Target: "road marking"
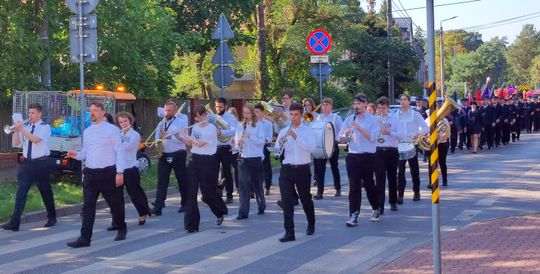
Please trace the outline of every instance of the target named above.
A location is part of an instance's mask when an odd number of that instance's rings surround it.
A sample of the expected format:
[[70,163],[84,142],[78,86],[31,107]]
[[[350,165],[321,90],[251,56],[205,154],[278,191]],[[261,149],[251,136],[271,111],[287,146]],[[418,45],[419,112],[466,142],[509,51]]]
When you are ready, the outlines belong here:
[[482,211],[480,210],[463,210],[463,212],[461,213],[452,220],[456,221],[468,221],[472,219]]
[[302,235],[292,242],[282,243],[278,241],[278,238],[284,234],[280,233],[261,240],[207,259],[190,265],[185,266],[170,272],[167,274],[190,273],[212,273],[216,274],[221,273],[227,273],[252,263],[266,257],[316,238],[320,237],[320,235],[308,236]]
[[119,256],[115,257],[108,257],[103,261],[62,273],[65,274],[92,273],[105,273],[110,274],[130,270],[136,267],[148,265],[163,258],[176,254],[239,234],[245,231],[237,230],[222,230],[210,229],[199,233],[189,234],[186,236],[160,244],[155,245]]
[[[27,249],[33,248],[39,246],[69,239],[76,237],[79,230],[70,230],[68,231],[62,232],[31,239],[28,240],[2,246],[1,245],[0,256],[8,253],[12,253]],[[97,229],[93,232],[96,233],[103,231],[103,229]]]
[[[379,237],[365,236],[351,243],[333,250],[332,251],[309,262],[304,264],[290,272],[290,274],[307,273],[338,273],[342,272],[353,273],[358,272],[357,266],[358,267],[374,257],[385,251],[389,248],[406,239],[399,237]],[[350,269],[352,271],[346,271]]]
[[[68,247],[23,259],[9,263],[0,265],[0,273],[6,274],[27,271],[44,265],[71,262],[76,260],[78,256],[81,256],[112,247],[149,237],[174,231],[174,229],[141,229],[128,233],[127,239],[120,242],[113,241],[113,235],[92,242],[91,247],[75,249]],[[73,238],[76,238],[76,233],[73,234]]]
[[498,198],[499,197],[491,196],[493,197],[488,197],[480,200],[476,203],[475,204],[475,205],[482,206],[489,206],[493,205],[493,204]]

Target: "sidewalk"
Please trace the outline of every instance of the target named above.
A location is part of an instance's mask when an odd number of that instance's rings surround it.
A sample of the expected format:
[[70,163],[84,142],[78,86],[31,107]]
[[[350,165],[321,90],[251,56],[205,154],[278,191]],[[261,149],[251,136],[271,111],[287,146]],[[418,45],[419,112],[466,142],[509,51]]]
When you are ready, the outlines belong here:
[[[503,273],[507,274],[514,273],[540,273],[540,214],[533,214],[493,220],[474,224],[468,227],[448,234],[442,238],[442,273]],[[371,272],[372,273],[433,273],[432,242],[430,241],[409,251],[393,261]]]

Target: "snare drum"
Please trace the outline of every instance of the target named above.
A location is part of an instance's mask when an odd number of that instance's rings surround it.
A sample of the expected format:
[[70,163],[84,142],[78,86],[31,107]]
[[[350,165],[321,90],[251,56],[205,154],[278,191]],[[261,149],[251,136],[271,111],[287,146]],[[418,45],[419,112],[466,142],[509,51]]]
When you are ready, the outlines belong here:
[[314,137],[316,141],[316,149],[312,154],[313,158],[318,159],[327,159],[331,157],[333,152],[335,140],[334,129],[332,123],[325,121],[313,121],[309,126],[315,133]]
[[403,142],[398,144],[399,160],[407,160],[412,158],[416,156],[416,149],[413,143],[405,142]]

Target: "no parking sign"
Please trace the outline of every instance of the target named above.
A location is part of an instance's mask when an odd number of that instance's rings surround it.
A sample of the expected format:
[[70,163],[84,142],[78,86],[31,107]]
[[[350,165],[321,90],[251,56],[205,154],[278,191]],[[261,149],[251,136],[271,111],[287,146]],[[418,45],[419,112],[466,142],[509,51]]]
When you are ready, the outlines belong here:
[[307,37],[307,41],[306,42],[308,50],[313,54],[317,55],[321,55],[327,52],[331,47],[331,38],[329,34],[326,30],[322,29],[316,29],[311,32]]

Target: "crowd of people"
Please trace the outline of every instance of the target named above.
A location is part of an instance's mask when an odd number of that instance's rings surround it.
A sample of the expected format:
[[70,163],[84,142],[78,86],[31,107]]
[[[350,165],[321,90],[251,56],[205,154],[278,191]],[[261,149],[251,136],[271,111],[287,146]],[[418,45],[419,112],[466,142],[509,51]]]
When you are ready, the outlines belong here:
[[[295,241],[294,209],[300,203],[307,218],[306,235],[312,235],[315,231],[316,214],[314,200],[324,199],[326,165],[329,160],[333,179],[334,196],[341,197],[341,180],[338,162],[340,151],[339,143],[347,143],[345,163],[349,184],[347,227],[357,227],[362,201],[362,188],[364,188],[371,210],[370,222],[378,222],[384,213],[387,195],[390,211],[397,211],[404,202],[407,162],[412,181],[413,201],[420,201],[419,143],[429,133],[427,107],[418,99],[413,107],[409,94],[400,95],[400,109],[395,113],[390,112],[391,101],[384,96],[369,104],[366,94],[354,95],[351,112],[345,119],[333,112],[334,101],[330,98],[324,98],[318,108],[310,97],[295,103],[291,89],[281,93],[281,110],[269,111],[264,104],[245,104],[240,111],[227,107],[227,99],[219,98],[214,101],[215,115],[202,105],[192,110],[196,123],[189,125],[187,116],[179,111],[176,103],[171,100],[164,104],[165,117],[156,126],[155,141],[162,144],[157,166],[158,173],[156,197],[150,208],[146,195],[141,187],[136,155],[141,136],[133,129],[134,117],[126,112],[117,113],[112,122],[107,122],[105,109],[102,103],[93,102],[89,108],[92,125],[85,130],[82,150],[68,152],[67,157],[84,160],[83,201],[81,233],[78,239],[67,244],[74,248],[90,246],[98,196],[102,194],[111,209],[112,225],[107,230],[118,231],[115,240],[124,240],[128,234],[125,219],[124,186],[138,213],[138,225],[145,225],[147,216],[163,214],[170,175],[174,171],[181,199],[179,213],[184,213],[184,229],[189,233],[199,232],[201,219],[198,204],[199,188],[202,195],[202,201],[207,204],[216,219],[216,225],[222,225],[230,204],[234,203],[235,186],[239,198],[237,220],[249,218],[251,197],[256,200],[258,215],[263,215],[267,207],[265,197],[271,194],[272,180],[271,153],[278,157],[281,165],[278,182],[285,234],[278,240],[282,242]],[[443,187],[448,185],[446,159],[448,151],[469,149],[475,154],[480,149],[489,149],[517,141],[522,131],[533,132],[540,128],[540,104],[535,97],[526,103],[520,98],[486,99],[480,104],[461,99],[462,107],[454,110],[445,117],[440,117],[438,148]],[[19,230],[21,216],[29,187],[36,182],[45,203],[48,215],[47,227],[54,226],[56,222],[55,206],[49,179],[50,169],[46,162],[49,153],[48,142],[51,133],[50,126],[41,121],[41,105],[33,104],[28,108],[29,124],[16,123],[12,140],[14,145],[20,145],[24,157],[19,168],[16,201],[11,220],[2,226],[6,230]],[[333,152],[325,157],[311,157],[316,148],[315,130],[311,125],[317,121],[331,124],[335,140],[330,145]],[[311,196],[312,164],[317,194]],[[437,100],[437,109],[445,103],[441,100]]]

